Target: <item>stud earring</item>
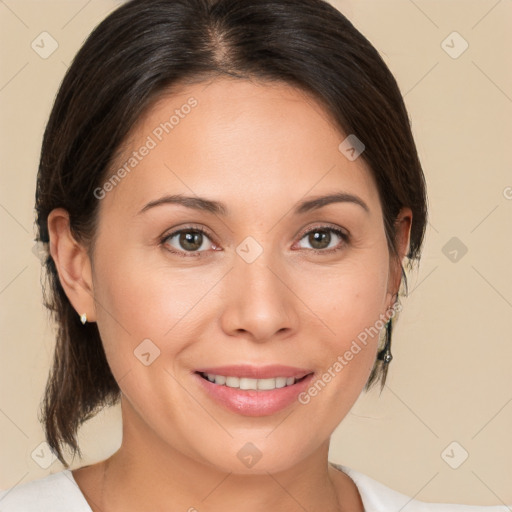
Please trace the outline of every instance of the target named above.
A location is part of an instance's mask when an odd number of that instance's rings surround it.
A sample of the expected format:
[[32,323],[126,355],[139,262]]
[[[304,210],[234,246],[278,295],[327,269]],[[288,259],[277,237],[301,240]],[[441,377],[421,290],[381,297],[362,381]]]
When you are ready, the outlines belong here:
[[87,321],[87,317],[86,313],[84,313],[80,315],[80,320],[82,324],[85,324]]

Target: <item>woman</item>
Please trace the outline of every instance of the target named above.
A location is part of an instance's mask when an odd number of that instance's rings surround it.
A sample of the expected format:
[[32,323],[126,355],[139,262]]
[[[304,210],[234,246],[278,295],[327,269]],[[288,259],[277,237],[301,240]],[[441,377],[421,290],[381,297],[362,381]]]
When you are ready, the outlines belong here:
[[[44,136],[36,195],[38,239],[47,245],[48,305],[59,325],[54,362],[42,408],[47,441],[67,470],[8,490],[0,496],[3,512],[22,510],[104,512],[147,510],[328,510],[337,511],[446,510],[501,510],[505,508],[427,504],[413,500],[351,469],[328,462],[329,437],[364,389],[385,381],[391,357],[392,324],[400,308],[399,289],[407,281],[402,261],[419,259],[426,222],[425,183],[402,98],[392,75],[372,45],[334,8],[320,0],[186,0],[132,0],[115,11],[90,35],[72,64],[60,88]],[[80,455],[76,437],[79,426],[103,407],[121,401],[124,433],[121,448],[106,460],[71,471],[62,453],[65,444]]]

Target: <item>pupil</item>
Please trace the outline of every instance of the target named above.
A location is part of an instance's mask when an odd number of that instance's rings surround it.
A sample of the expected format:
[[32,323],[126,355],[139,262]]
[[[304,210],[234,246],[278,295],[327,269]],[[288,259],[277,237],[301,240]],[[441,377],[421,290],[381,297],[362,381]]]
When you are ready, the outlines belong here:
[[[320,231],[316,231],[311,235],[310,236],[310,242],[313,247],[318,248],[324,248],[328,246],[330,242],[330,232],[324,230],[322,231],[318,230]],[[320,247],[316,247],[315,244],[317,243],[320,242]],[[327,243],[322,244],[322,242],[326,242]]]
[[181,234],[180,239],[180,243],[184,249],[195,250],[199,249],[202,244],[202,233],[198,232],[187,232]]

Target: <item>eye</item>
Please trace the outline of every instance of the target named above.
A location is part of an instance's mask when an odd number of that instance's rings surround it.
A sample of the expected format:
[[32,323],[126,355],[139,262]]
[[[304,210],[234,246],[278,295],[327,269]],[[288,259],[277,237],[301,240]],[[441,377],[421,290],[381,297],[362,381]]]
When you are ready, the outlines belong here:
[[186,257],[189,256],[200,256],[200,253],[205,251],[208,245],[207,240],[210,240],[211,245],[215,248],[217,247],[211,241],[209,236],[205,230],[199,227],[187,227],[171,233],[162,238],[161,243],[166,249],[175,254]]
[[[161,240],[161,244],[170,252],[185,257],[200,257],[202,252],[207,252],[208,239],[214,251],[219,249],[211,240],[210,236],[203,228],[190,226],[177,230],[166,235]],[[311,251],[320,254],[329,254],[337,251],[343,249],[349,240],[349,235],[340,229],[329,226],[318,226],[302,234],[300,240],[306,239],[308,243],[312,245]],[[340,239],[344,242],[336,244],[336,238]]]
[[[335,252],[344,248],[349,239],[349,235],[340,229],[329,226],[318,226],[308,231],[302,235],[300,240],[306,239],[308,243],[312,246],[311,250],[316,253],[322,254],[327,254]],[[336,238],[340,239],[344,242],[336,244]],[[334,241],[334,245],[330,244]],[[336,235],[333,238],[332,234]]]

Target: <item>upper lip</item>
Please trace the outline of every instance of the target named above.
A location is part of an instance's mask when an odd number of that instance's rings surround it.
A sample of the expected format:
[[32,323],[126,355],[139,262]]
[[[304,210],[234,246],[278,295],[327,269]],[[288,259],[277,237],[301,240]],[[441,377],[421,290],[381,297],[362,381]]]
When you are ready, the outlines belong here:
[[252,366],[253,365],[238,364],[240,365],[235,365],[212,367],[203,367],[194,371],[201,373],[207,373],[217,375],[260,379],[282,377],[292,377],[299,379],[307,375],[313,370],[282,365]]

